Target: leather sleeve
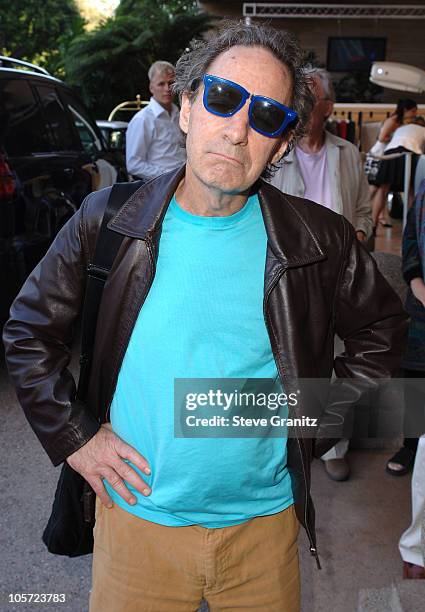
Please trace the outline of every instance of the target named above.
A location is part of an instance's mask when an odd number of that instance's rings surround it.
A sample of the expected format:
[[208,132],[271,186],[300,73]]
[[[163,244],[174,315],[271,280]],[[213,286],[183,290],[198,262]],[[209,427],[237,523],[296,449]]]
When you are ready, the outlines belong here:
[[82,403],[75,401],[76,385],[72,375],[68,369],[77,320],[82,307],[85,288],[86,271],[93,240],[88,238],[90,224],[100,224],[99,220],[88,222],[86,218],[92,203],[106,205],[109,189],[88,195],[79,209],[58,234],[47,253],[29,276],[11,307],[10,318],[4,328],[3,337],[6,353],[6,361],[10,377],[15,387],[21,405],[30,424],[54,465],[58,465],[87,442],[99,429],[99,424]]
[[[344,250],[345,254],[335,297],[334,314],[335,331],[344,342],[345,351],[334,359],[334,370],[337,377],[345,380],[331,385],[327,408],[321,422],[315,443],[314,456],[319,457],[332,447],[340,436],[338,424],[350,420],[353,405],[360,399],[361,390],[366,384],[371,388],[376,387],[375,379],[393,377],[399,372],[400,364],[406,347],[408,318],[400,299],[379,271],[374,260],[355,237],[354,230],[344,218],[345,231]],[[353,379],[353,385],[346,379]],[[363,383],[357,386],[356,381]]]

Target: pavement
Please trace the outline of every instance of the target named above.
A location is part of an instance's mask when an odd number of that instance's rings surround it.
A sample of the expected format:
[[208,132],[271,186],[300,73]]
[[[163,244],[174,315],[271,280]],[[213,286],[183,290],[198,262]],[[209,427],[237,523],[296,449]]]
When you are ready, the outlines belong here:
[[[312,464],[313,497],[316,504],[318,544],[323,569],[319,571],[309,553],[306,537],[301,533],[299,542],[302,579],[302,612],[420,612],[425,610],[425,581],[402,581],[402,562],[398,550],[398,539],[410,522],[410,476],[395,478],[385,473],[385,463],[391,450],[353,450],[348,454],[353,474],[349,481],[340,483],[329,481],[319,460]],[[0,362],[0,408],[2,416],[0,423],[0,490],[2,494],[0,520],[0,612],[21,612],[25,610],[48,610],[52,612],[86,612],[90,585],[91,556],[69,559],[48,554],[41,540],[41,534],[49,515],[59,469],[53,467],[26,421],[8,381],[4,365]],[[10,593],[64,593],[65,603],[35,604],[9,603]]]

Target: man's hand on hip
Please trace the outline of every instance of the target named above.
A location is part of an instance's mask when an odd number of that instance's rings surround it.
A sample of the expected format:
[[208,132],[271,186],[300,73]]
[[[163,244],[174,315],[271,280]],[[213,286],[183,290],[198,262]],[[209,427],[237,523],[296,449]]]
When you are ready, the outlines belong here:
[[151,491],[149,486],[143,481],[135,470],[123,460],[128,460],[147,475],[151,473],[147,462],[145,458],[113,432],[110,424],[104,424],[96,434],[81,448],[69,456],[66,460],[69,465],[86,479],[102,502],[108,508],[112,507],[112,502],[104,486],[102,479],[106,479],[112,487],[127,503],[132,504],[136,503],[136,499],[123,482],[126,481],[142,494],[149,495]]

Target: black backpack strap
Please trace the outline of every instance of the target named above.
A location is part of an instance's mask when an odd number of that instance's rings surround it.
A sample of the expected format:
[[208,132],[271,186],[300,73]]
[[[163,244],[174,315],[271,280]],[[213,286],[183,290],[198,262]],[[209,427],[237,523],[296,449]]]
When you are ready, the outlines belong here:
[[[106,228],[109,222],[123,205],[142,184],[142,180],[129,183],[115,183],[111,190],[97,238],[93,260],[87,268],[87,280],[82,319],[80,367],[80,373],[77,391],[77,400],[85,401],[87,395],[91,361],[93,351],[98,312],[102,297],[104,286],[111,268],[124,236]],[[101,415],[95,415],[98,419]]]

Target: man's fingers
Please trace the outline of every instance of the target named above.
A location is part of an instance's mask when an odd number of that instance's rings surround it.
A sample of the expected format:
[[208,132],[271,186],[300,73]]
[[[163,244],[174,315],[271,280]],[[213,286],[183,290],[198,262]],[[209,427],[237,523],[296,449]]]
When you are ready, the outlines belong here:
[[100,500],[103,505],[108,508],[111,508],[113,504],[111,499],[104,486],[103,481],[99,478],[95,479],[97,480],[89,482],[89,483],[93,489],[96,495]]
[[149,495],[151,491],[150,488],[133,468],[129,465],[120,459],[115,462],[114,463],[113,467],[120,477],[135,488],[138,491],[144,495]]
[[137,470],[125,462],[130,461],[137,469],[146,474],[151,473],[146,459],[111,430],[110,424],[105,424],[86,445],[82,447],[67,459],[68,463],[88,481],[103,504],[108,507],[112,507],[112,502],[100,477],[105,478],[110,486],[130,505],[135,504],[137,500],[134,494],[130,492],[124,481],[143,495],[149,495],[151,491],[149,487],[140,476]]
[[149,476],[151,472],[147,460],[131,446],[122,441],[121,442],[117,450],[119,454],[123,459],[127,459],[137,467],[143,472]]
[[106,479],[110,486],[130,505],[134,505],[137,501],[133,494],[127,488],[119,474],[113,469],[108,467],[105,467],[102,472],[102,476]]

